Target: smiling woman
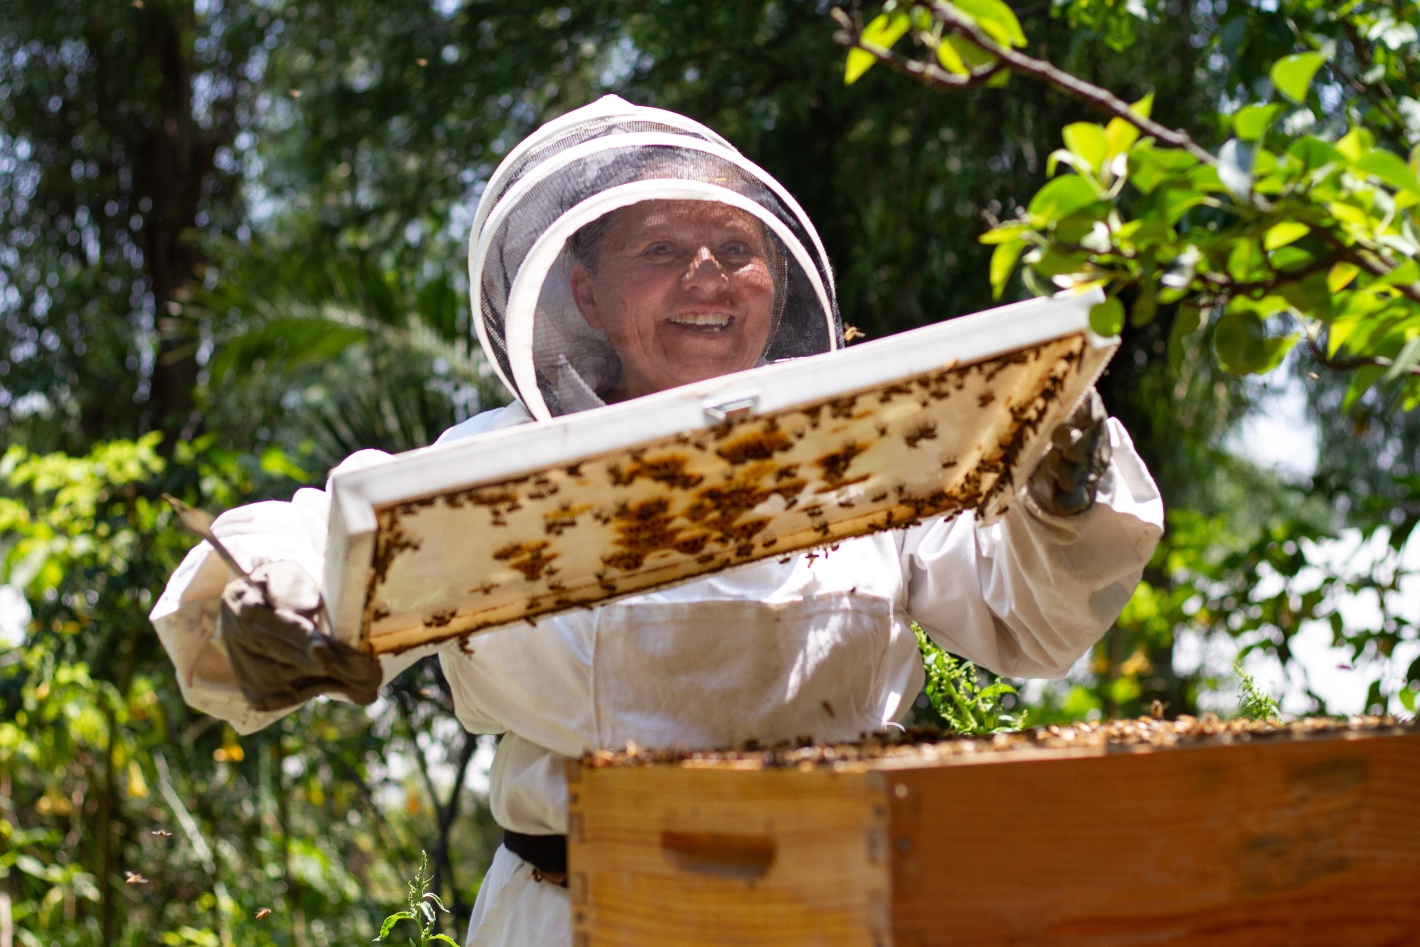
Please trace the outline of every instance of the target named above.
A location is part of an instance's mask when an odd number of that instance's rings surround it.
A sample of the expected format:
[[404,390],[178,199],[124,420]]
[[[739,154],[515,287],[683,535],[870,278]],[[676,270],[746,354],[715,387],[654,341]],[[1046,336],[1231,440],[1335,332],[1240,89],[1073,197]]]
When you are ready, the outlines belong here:
[[716,203],[688,201],[648,201],[611,213],[579,231],[568,244],[576,261],[571,276],[571,291],[578,310],[591,328],[604,331],[622,366],[620,382],[608,392],[606,400],[617,401],[753,367],[761,361],[782,304],[782,255],[761,223],[748,212]]
[[[478,893],[468,945],[573,944],[573,900],[585,892],[567,870],[568,761],[603,748],[769,746],[804,737],[842,741],[901,722],[922,686],[923,668],[912,620],[944,647],[1001,675],[1063,675],[1117,617],[1158,541],[1162,512],[1156,490],[1124,431],[1091,397],[1052,433],[1053,446],[1003,518],[987,525],[971,509],[837,542],[832,553],[775,553],[683,584],[504,626],[474,639],[436,644],[458,718],[470,733],[503,733],[490,774],[489,807],[505,838]],[[547,124],[512,151],[491,177],[474,218],[470,268],[475,320],[485,351],[519,402],[474,417],[441,435],[441,444],[492,433],[472,449],[514,452],[523,444],[493,433],[779,360],[826,352],[842,345],[831,272],[814,228],[784,188],[706,128],[684,117],[607,98]],[[392,680],[425,650],[331,662],[331,645],[272,584],[271,575],[325,575],[332,494],[304,489],[291,501],[231,509],[211,526],[250,580],[199,546],[179,568],[152,614],[188,701],[249,734],[292,710],[310,688],[372,700],[374,677]],[[808,487],[793,473],[767,493],[745,485],[781,473],[753,458],[761,448],[737,441],[714,453],[729,463],[681,516],[651,502],[611,510],[617,533],[584,549],[600,590],[665,548],[669,529],[686,531],[677,555],[701,555],[712,530],[761,529],[751,510]],[[459,585],[487,594],[506,565],[531,581],[553,577],[546,539],[505,542],[506,515],[489,512],[491,568],[455,566]],[[451,537],[462,527],[447,515],[460,507],[522,509],[505,490],[430,509]],[[804,460],[837,486],[861,446],[855,440]],[[389,581],[395,550],[419,545],[407,535],[362,561]],[[554,536],[576,515],[569,505],[534,523],[533,533]],[[527,497],[551,498],[557,483],[535,477]],[[349,472],[380,458],[361,451],[342,467]],[[576,425],[555,423],[540,434],[564,439]],[[424,629],[448,625],[448,612],[430,614]],[[265,667],[230,657],[267,654]],[[558,473],[580,479],[581,464]]]
[[486,188],[469,254],[477,327],[500,375],[536,419],[546,419],[777,361],[830,351],[843,344],[830,269],[820,240],[802,209],[780,184],[705,128],[671,113],[648,110],[626,121],[626,103],[609,98],[539,131],[508,158]]

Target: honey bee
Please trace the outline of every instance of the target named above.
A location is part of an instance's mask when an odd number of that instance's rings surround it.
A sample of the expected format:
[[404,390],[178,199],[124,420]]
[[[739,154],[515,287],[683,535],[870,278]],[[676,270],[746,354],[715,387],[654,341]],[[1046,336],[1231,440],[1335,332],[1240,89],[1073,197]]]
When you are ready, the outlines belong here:
[[257,920],[263,920],[272,913],[272,909],[265,907],[258,910],[255,916]]
[[156,830],[152,830],[150,834],[155,837],[160,838],[167,838],[172,834],[165,829],[158,829]]
[[131,871],[127,871],[125,881],[126,885],[135,886],[144,885],[148,883],[149,879],[139,873]]

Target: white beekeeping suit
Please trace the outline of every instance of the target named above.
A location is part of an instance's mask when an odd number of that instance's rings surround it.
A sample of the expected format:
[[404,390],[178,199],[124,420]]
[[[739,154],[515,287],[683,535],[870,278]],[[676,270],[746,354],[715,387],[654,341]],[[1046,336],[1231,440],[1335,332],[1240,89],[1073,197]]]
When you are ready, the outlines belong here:
[[[1049,515],[1025,490],[1001,522],[979,527],[970,513],[844,542],[830,553],[764,560],[662,591],[475,636],[465,651],[453,643],[380,660],[385,681],[434,650],[452,686],[458,718],[471,732],[503,734],[491,772],[490,806],[511,837],[556,837],[567,828],[563,761],[599,747],[719,746],[792,739],[851,740],[902,719],[922,687],[923,673],[910,622],[915,619],[943,647],[1003,676],[1059,677],[1103,634],[1129,598],[1161,534],[1163,506],[1123,427],[1111,418],[1102,430],[1113,451],[1087,510],[1070,516]],[[786,190],[708,129],[677,115],[607,98],[546,125],[511,153],[492,177],[478,210],[469,251],[475,320],[485,352],[519,401],[457,425],[440,442],[598,406],[697,378],[830,350],[842,344],[831,271],[814,228]],[[219,626],[219,597],[233,576],[205,543],[190,552],[151,614],[189,703],[251,733],[291,709],[257,710],[236,679]],[[567,892],[503,846],[480,889],[467,942],[480,945],[571,943]],[[329,504],[325,492],[304,488],[290,501],[252,504],[221,516],[213,529],[241,562],[295,562],[312,577],[322,576]],[[651,285],[669,287],[658,304]]]

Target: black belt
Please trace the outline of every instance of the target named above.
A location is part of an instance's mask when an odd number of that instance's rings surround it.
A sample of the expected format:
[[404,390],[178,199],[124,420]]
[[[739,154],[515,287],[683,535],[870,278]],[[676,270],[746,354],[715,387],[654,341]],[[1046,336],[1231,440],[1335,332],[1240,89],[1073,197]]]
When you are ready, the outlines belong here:
[[529,835],[505,829],[502,843],[504,847],[533,866],[535,879],[566,887],[567,865],[567,837],[563,835]]

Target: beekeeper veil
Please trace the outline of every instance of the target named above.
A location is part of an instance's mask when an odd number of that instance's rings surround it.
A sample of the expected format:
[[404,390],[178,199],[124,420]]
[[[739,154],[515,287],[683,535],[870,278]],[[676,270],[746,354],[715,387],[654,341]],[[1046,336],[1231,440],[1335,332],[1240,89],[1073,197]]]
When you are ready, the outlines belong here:
[[672,112],[637,106],[609,96],[548,123],[514,149],[491,176],[476,213],[470,245],[471,298],[479,339],[504,384],[541,420],[776,361],[825,352],[843,345],[832,276],[821,242],[800,206],[781,185],[708,128]]

